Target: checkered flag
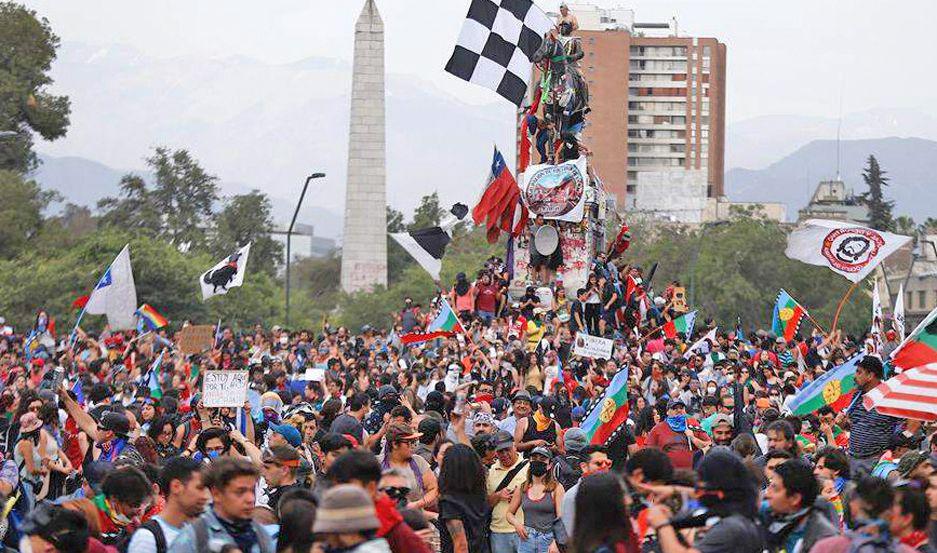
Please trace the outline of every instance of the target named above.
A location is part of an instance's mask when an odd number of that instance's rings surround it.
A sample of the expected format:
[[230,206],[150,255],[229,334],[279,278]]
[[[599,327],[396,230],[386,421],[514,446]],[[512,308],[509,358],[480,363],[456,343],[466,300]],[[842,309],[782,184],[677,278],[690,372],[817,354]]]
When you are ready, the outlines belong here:
[[493,90],[516,105],[521,106],[527,91],[527,84],[531,74],[532,57],[542,44],[544,35],[554,26],[554,22],[530,0],[471,0],[471,4],[452,56],[444,69],[457,77]]

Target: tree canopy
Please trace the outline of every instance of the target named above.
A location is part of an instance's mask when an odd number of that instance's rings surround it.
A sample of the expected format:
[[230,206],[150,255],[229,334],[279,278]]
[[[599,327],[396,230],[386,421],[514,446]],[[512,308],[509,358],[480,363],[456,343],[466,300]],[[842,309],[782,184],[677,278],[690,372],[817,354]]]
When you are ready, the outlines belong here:
[[0,168],[26,174],[37,166],[37,157],[33,149],[33,132],[46,140],[54,140],[65,135],[69,124],[70,102],[67,96],[52,95],[47,88],[54,82],[49,74],[60,40],[53,32],[47,19],[38,17],[34,11],[12,2],[0,2],[0,131],[16,132],[14,136],[0,137]]

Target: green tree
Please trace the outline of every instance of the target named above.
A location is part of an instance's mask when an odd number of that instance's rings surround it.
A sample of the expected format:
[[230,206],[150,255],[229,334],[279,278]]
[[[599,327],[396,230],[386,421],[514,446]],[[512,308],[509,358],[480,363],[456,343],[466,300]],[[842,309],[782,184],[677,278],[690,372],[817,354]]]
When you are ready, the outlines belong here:
[[0,7],[0,131],[16,131],[16,136],[0,138],[0,168],[25,173],[35,168],[38,163],[33,147],[33,133],[51,141],[64,136],[69,125],[70,105],[68,97],[52,95],[47,89],[54,82],[49,74],[60,40],[52,31],[47,19],[38,17],[35,12],[13,2],[1,2]]
[[403,213],[392,208],[388,205],[386,209],[387,230],[388,234],[386,238],[387,242],[388,274],[388,282],[392,283],[397,281],[407,266],[415,262],[413,260],[406,252],[389,234],[403,232],[407,230],[404,220]]
[[219,258],[228,255],[248,242],[252,243],[249,262],[253,270],[260,270],[275,276],[277,268],[283,261],[283,245],[272,238],[270,233],[273,229],[272,205],[267,195],[257,190],[252,190],[250,193],[231,197],[225,201],[225,207],[215,216],[215,227],[211,251]]
[[869,223],[872,228],[885,231],[892,230],[894,223],[892,213],[894,201],[885,200],[884,188],[888,186],[889,179],[886,172],[880,168],[879,164],[874,155],[870,155],[867,162],[867,166],[863,172],[863,178],[869,190],[860,196],[868,207],[869,213]]
[[433,193],[422,197],[420,203],[414,213],[412,221],[407,226],[407,230],[415,230],[438,226],[442,217],[444,216],[447,210],[441,208],[439,203],[438,192]]
[[183,250],[204,249],[208,244],[208,234],[213,222],[213,208],[218,199],[217,177],[206,172],[185,149],[171,151],[164,147],[157,147],[146,162],[155,178],[151,188],[140,176],[129,174],[122,177],[119,198],[105,198],[98,202],[98,207],[102,212],[102,223],[128,229],[137,229],[152,232]]
[[153,235],[157,235],[161,232],[162,220],[161,213],[154,197],[142,177],[134,174],[127,174],[120,179],[118,197],[106,197],[98,201],[97,206],[102,213],[100,220],[103,225],[126,229],[135,232],[147,232]]
[[896,233],[904,235],[912,236],[916,235],[919,229],[912,217],[906,215],[902,215],[895,218],[893,224],[893,229]]
[[[173,328],[178,329],[182,322],[187,320],[199,323],[215,323],[219,317],[228,324],[244,326],[260,322],[269,325],[281,322],[283,299],[282,289],[270,275],[257,271],[248,273],[243,286],[229,290],[228,294],[202,301],[197,277],[216,260],[208,253],[183,253],[163,239],[142,234],[129,238],[131,258],[138,301],[149,303],[169,319]],[[73,323],[77,315],[70,307],[75,298],[89,292],[105,267],[128,241],[127,232],[113,227],[106,227],[84,236],[68,247],[28,251],[11,260],[0,260],[0,313],[19,328],[27,325],[38,308],[45,308],[60,321],[58,327],[62,333]],[[88,330],[100,330],[107,320],[103,317],[87,316],[81,324]]]
[[36,182],[24,179],[14,171],[0,170],[0,241],[0,258],[12,258],[21,252],[29,241],[35,237],[44,226],[43,212],[51,202],[57,199],[58,195],[52,191],[43,191]]

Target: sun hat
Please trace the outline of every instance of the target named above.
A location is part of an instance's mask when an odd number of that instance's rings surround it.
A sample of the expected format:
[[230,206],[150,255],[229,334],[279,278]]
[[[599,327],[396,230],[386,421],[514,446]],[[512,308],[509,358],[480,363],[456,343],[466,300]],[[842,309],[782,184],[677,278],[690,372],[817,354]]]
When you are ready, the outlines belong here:
[[312,531],[317,534],[324,533],[351,533],[375,530],[380,527],[373,501],[363,489],[353,484],[341,484],[332,487],[325,492],[318,507]]

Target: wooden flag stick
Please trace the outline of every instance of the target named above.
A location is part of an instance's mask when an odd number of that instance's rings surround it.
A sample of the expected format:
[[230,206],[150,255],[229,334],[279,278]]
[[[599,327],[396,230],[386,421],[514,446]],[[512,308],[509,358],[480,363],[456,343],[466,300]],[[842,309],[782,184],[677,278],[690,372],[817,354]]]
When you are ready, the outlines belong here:
[[858,286],[859,282],[854,282],[849,288],[844,295],[838,306],[833,319],[830,333],[835,332],[841,312],[841,311],[852,293]]

